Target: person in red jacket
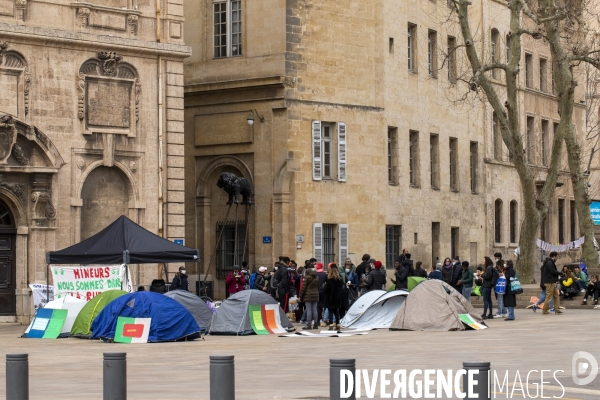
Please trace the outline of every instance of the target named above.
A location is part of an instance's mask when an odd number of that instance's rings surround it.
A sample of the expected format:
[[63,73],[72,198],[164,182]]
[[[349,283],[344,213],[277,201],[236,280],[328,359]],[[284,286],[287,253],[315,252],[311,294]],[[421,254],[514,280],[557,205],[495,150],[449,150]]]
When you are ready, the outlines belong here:
[[232,271],[228,273],[225,281],[227,290],[227,297],[231,296],[231,295],[241,291],[244,289],[245,282],[244,275],[240,272],[240,268],[238,265],[234,265]]

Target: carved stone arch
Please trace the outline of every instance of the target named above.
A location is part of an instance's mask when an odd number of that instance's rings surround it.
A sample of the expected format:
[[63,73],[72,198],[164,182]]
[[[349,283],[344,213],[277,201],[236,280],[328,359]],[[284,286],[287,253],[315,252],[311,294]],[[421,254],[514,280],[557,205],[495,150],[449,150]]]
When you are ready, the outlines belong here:
[[11,83],[5,84],[3,96],[10,104],[5,110],[17,118],[23,118],[29,114],[29,92],[31,77],[29,67],[25,57],[19,52],[12,50],[8,50],[8,42],[0,42],[0,73],[9,77],[13,77],[14,81]]
[[[114,162],[114,167],[118,168],[127,178],[126,183],[128,190],[129,200],[130,204],[136,204],[139,199],[139,194],[137,185],[135,180],[129,169],[121,162]],[[88,178],[92,171],[99,167],[105,167],[103,160],[97,160],[97,161],[90,163],[82,172],[77,183],[76,194],[77,198],[81,199],[82,192],[83,186]]]
[[286,160],[282,165],[275,176],[274,183],[274,193],[291,193],[291,185],[294,173],[298,171],[296,165],[295,160]]
[[214,158],[203,170],[199,175],[196,184],[197,196],[209,196],[211,187],[207,184],[213,172],[224,167],[232,167],[237,169],[242,173],[243,177],[247,179],[252,183],[254,182],[252,174],[247,164],[239,158],[234,156],[226,155]]
[[125,134],[130,137],[135,137],[139,120],[139,101],[141,90],[140,76],[137,70],[133,65],[123,61],[123,56],[115,52],[109,51],[102,51],[97,53],[97,57],[91,58],[83,62],[79,69],[77,86],[80,92],[78,100],[78,118],[82,122],[84,134],[96,133]]
[[5,188],[0,186],[0,199],[4,202],[11,212],[14,219],[14,223],[15,227],[27,226],[27,216],[26,211],[21,202],[15,194]]

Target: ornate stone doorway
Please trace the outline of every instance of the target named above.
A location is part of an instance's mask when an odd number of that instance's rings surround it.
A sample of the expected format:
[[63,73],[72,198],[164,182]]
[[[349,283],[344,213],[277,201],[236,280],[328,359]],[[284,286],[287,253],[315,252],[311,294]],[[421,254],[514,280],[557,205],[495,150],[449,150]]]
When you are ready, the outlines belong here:
[[13,218],[7,206],[0,202],[0,315],[16,315],[16,271],[15,252],[16,230]]

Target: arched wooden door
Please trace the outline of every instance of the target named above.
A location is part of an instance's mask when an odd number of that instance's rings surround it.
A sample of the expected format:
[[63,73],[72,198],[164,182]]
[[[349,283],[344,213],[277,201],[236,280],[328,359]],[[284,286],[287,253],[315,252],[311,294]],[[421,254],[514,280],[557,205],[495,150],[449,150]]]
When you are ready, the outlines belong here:
[[0,315],[15,315],[16,311],[16,298],[15,294],[16,284],[15,246],[16,230],[13,217],[6,205],[0,202]]

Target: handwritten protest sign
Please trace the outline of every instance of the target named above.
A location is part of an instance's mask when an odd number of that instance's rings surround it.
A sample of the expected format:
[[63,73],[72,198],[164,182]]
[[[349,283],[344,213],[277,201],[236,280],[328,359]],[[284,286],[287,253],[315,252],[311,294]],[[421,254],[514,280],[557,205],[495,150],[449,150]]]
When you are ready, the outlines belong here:
[[78,267],[62,267],[64,266],[51,267],[56,297],[60,298],[65,295],[70,294],[77,298],[90,300],[95,296],[105,291],[114,289],[125,290],[131,292],[131,280],[126,280],[126,273],[127,269],[125,265],[114,265],[112,266]]
[[54,286],[48,286],[44,284],[29,284],[32,291],[33,302],[34,304],[34,309],[36,310],[43,307],[47,304],[47,298],[51,301],[54,300]]

